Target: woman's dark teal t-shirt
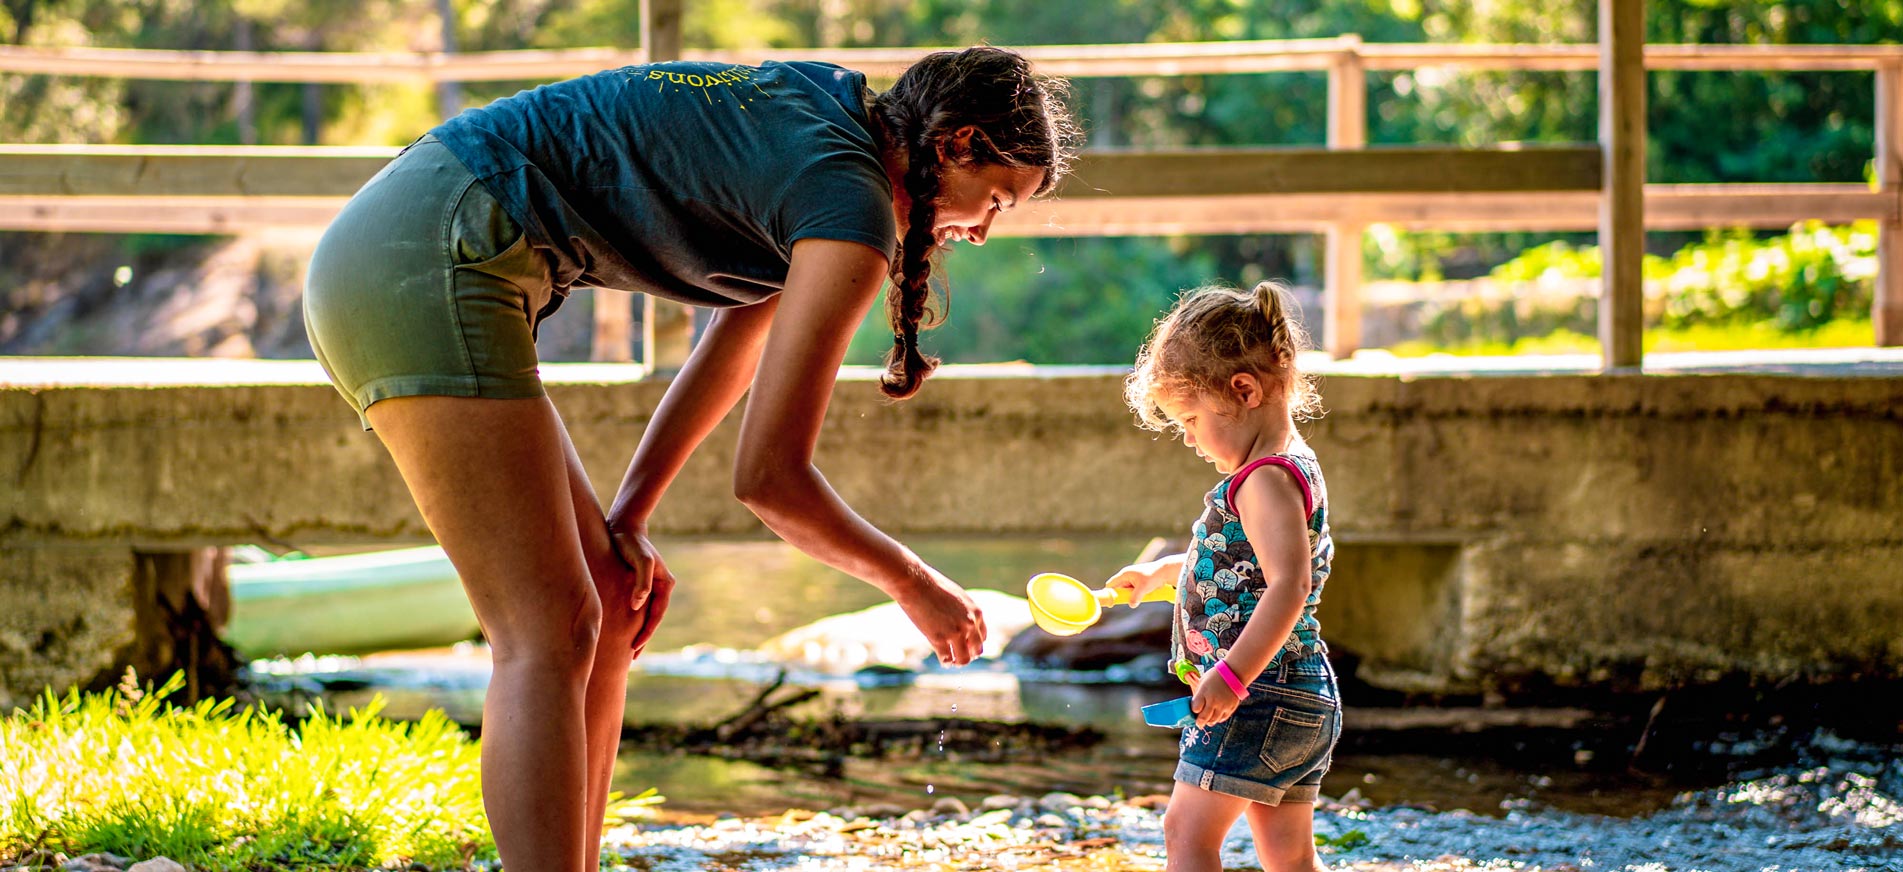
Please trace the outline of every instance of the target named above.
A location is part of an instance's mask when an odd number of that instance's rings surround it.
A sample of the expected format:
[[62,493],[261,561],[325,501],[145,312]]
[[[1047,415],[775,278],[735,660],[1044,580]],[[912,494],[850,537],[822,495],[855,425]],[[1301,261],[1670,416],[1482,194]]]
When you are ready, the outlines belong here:
[[811,237],[860,242],[893,257],[897,236],[892,187],[880,163],[864,108],[864,75],[824,63],[772,61],[757,67],[697,62],[675,62],[616,69],[529,90],[457,116],[431,131],[468,167],[549,260],[556,290],[585,285],[645,292],[686,303],[720,307],[754,303],[783,289],[794,241]]

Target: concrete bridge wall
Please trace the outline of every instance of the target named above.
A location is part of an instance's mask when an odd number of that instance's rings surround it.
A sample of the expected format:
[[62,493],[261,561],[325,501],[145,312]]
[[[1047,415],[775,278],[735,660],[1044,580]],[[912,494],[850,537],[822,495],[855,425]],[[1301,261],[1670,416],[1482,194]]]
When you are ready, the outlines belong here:
[[[1343,364],[1324,375],[1327,416],[1304,427],[1328,471],[1342,556],[1322,614],[1334,645],[1360,657],[1362,678],[1390,687],[1450,692],[1544,684],[1640,689],[1742,675],[1781,680],[1903,676],[1903,358],[1886,364],[1636,375],[1395,372]],[[152,590],[189,586],[190,548],[239,543],[414,543],[427,537],[390,462],[309,363],[179,361],[92,363],[55,370],[38,361],[0,362],[0,705],[45,686],[92,682],[152,653]],[[913,402],[889,405],[863,376],[840,383],[817,462],[837,489],[874,522],[895,533],[1181,533],[1214,471],[1171,441],[1137,430],[1120,402],[1120,374],[1108,371],[984,367],[940,376]],[[551,391],[604,498],[610,493],[665,386],[614,367],[550,367]],[[737,413],[686,467],[654,523],[666,535],[756,535],[762,528],[728,493]],[[169,554],[181,580],[154,585],[149,567]]]

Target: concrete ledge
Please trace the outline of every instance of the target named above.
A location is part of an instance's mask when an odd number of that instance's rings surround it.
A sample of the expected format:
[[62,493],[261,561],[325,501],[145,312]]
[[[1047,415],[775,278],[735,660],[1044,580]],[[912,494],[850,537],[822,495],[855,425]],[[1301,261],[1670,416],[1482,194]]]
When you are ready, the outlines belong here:
[[[1903,419],[1903,352],[1864,351],[1653,356],[1647,375],[1597,375],[1595,361],[1569,358],[1397,361],[1368,357],[1320,367],[1328,415],[1304,427],[1328,471],[1344,559],[1323,610],[1331,636],[1389,685],[1453,690],[1526,681],[1651,687],[1740,673],[1773,679],[1903,675]],[[0,360],[0,480],[0,549],[6,553],[0,612],[72,574],[28,553],[49,548],[172,550],[235,543],[418,542],[428,537],[387,457],[310,363],[293,362]],[[1121,402],[1118,368],[951,367],[911,403],[888,404],[865,372],[848,372],[836,392],[817,463],[840,493],[877,525],[904,533],[1181,533],[1214,472],[1171,440],[1136,429]],[[629,367],[547,366],[550,389],[602,494],[610,493],[665,387]],[[728,494],[738,415],[717,430],[678,478],[654,524],[665,535],[763,535],[757,521]],[[95,586],[80,601],[110,600],[113,590]]]

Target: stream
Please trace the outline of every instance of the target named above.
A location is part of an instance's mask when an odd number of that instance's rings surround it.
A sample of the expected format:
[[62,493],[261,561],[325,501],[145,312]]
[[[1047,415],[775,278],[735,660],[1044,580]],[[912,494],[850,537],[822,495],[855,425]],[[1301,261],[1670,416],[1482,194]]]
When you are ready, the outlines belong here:
[[[1061,749],[1014,750],[1007,732],[992,750],[918,743],[869,758],[846,756],[829,772],[656,747],[652,739],[685,724],[713,724],[744,710],[784,667],[749,647],[766,637],[882,601],[879,593],[767,542],[677,545],[667,559],[683,583],[656,644],[630,674],[625,738],[616,765],[615,788],[630,796],[655,787],[665,802],[610,832],[610,848],[629,870],[1065,869],[1163,869],[1161,815],[1175,759],[1175,731],[1145,727],[1139,707],[1180,694],[1180,688],[1131,683],[1127,674],[1014,671],[994,661],[960,670],[929,668],[885,680],[790,670],[786,684],[818,692],[784,713],[796,720],[939,720],[944,730],[979,721],[1067,728],[1088,738]],[[1315,817],[1326,861],[1335,869],[1514,869],[1748,872],[1903,869],[1903,732],[1784,715],[1776,705],[1726,720],[1684,719],[1637,759],[1640,737],[1655,732],[1642,711],[1492,707],[1358,707],[1348,698],[1344,735]],[[251,678],[262,697],[294,709],[319,699],[334,712],[380,700],[384,716],[406,720],[434,708],[477,730],[489,669],[487,648],[475,641],[440,650],[258,661]],[[972,588],[1021,592],[1023,578],[1044,567],[1105,577],[1141,548],[1140,540],[1005,540],[975,546],[969,542],[926,543],[918,550]],[[1225,848],[1226,868],[1257,868],[1245,825],[1238,823]]]

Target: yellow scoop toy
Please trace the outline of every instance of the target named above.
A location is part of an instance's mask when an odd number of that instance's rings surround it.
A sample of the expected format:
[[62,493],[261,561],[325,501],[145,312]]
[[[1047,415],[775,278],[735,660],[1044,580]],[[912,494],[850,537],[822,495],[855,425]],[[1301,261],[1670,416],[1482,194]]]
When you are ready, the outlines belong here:
[[[1060,636],[1075,635],[1100,620],[1104,607],[1128,602],[1128,591],[1121,589],[1092,589],[1077,579],[1059,573],[1042,573],[1031,578],[1026,586],[1031,614],[1036,624],[1048,633]],[[1139,602],[1170,602],[1176,599],[1175,585],[1163,585],[1144,595]]]

